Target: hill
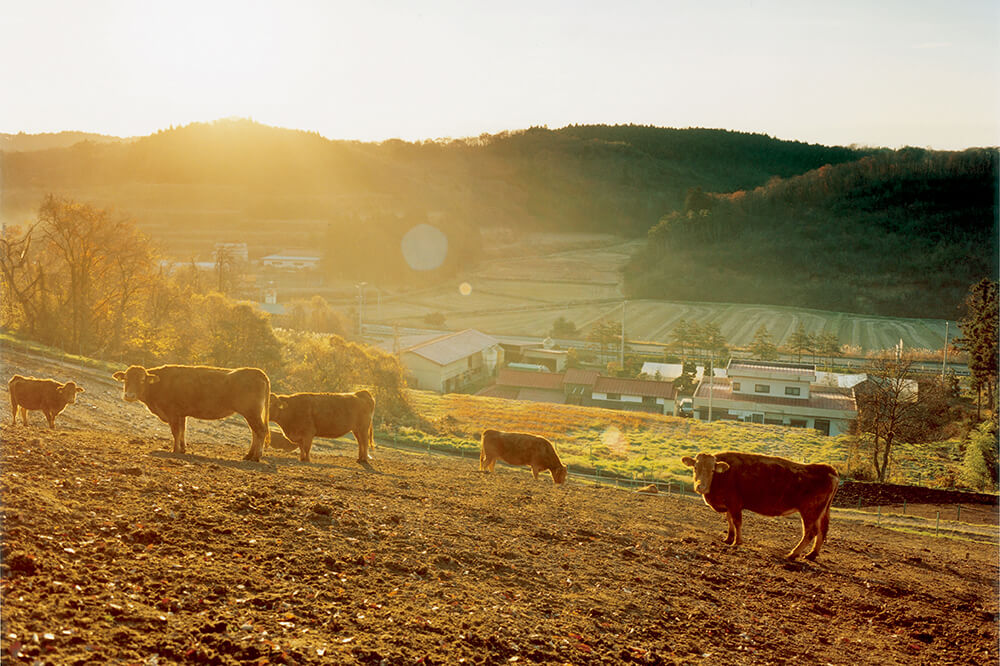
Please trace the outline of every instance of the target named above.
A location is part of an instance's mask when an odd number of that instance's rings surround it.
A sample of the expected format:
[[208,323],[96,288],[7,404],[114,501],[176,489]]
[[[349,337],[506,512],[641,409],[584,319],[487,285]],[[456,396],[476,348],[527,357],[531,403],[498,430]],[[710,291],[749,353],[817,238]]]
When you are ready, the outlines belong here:
[[[188,455],[167,453],[167,429],[139,405],[122,402],[116,382],[95,379],[57,421],[58,430],[3,424],[0,452],[3,652],[13,659],[145,663],[480,663],[750,663],[870,661],[873,654],[886,663],[995,663],[997,659],[997,545],[890,531],[837,513],[819,561],[789,563],[781,557],[799,537],[797,520],[747,515],[740,549],[723,546],[724,522],[702,503],[678,495],[632,493],[574,482],[558,488],[509,467],[484,477],[470,461],[409,454],[382,447],[372,469],[360,468],[344,443],[322,443],[307,464],[270,449],[261,464],[239,461],[249,435],[244,423],[190,421]],[[50,375],[62,366],[39,358],[29,370]]]
[[627,291],[634,297],[793,305],[868,314],[955,319],[961,314],[958,308],[969,287],[983,277],[998,275],[998,155],[996,149],[972,149],[961,152],[940,152],[906,149],[869,156],[784,179],[776,179],[752,190],[701,196],[688,201],[687,209],[671,212],[651,230],[645,249],[635,255],[625,271]]
[[408,231],[426,222],[443,229],[452,251],[431,282],[473,270],[483,256],[484,230],[507,229],[608,233],[650,240],[628,269],[628,297],[801,306],[867,314],[953,318],[969,284],[996,272],[996,150],[973,150],[957,153],[822,146],[718,129],[678,129],[625,125],[570,126],[554,130],[542,127],[455,140],[368,143],[329,140],[316,133],[270,127],[247,120],[227,120],[173,128],[127,142],[86,141],[59,148],[4,153],[2,217],[9,223],[31,219],[46,192],[115,208],[130,215],[175,258],[208,257],[215,241],[247,241],[253,259],[291,246],[314,248],[324,253],[326,277],[382,284],[412,284],[415,278],[398,248]]
[[64,131],[55,133],[28,134],[23,132],[16,134],[0,133],[0,152],[20,152],[67,148],[82,142],[103,143],[115,143],[125,141],[119,137],[75,131]]

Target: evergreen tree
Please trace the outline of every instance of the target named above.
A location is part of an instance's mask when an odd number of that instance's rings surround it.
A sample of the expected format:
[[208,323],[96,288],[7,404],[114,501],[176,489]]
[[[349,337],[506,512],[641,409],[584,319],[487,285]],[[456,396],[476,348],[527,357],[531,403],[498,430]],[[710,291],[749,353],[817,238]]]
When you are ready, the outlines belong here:
[[777,347],[773,342],[769,331],[766,325],[761,325],[756,332],[754,338],[749,347],[755,358],[762,360],[773,360],[777,358]]
[[995,407],[995,391],[997,386],[998,364],[998,318],[1000,314],[998,307],[998,283],[984,277],[980,282],[972,286],[965,300],[966,316],[958,323],[963,334],[955,342],[956,346],[969,352],[969,368],[973,383],[977,390],[977,394],[980,406],[983,390],[987,393],[988,409],[992,411]]

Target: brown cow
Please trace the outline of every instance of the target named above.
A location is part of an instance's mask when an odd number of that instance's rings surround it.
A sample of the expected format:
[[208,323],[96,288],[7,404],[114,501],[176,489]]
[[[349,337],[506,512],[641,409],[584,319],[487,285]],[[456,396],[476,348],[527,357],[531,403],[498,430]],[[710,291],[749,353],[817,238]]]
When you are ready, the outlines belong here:
[[287,438],[299,445],[301,461],[308,461],[314,436],[336,438],[352,432],[358,444],[358,463],[365,463],[372,457],[371,452],[375,448],[372,424],[375,402],[371,393],[366,390],[360,390],[354,393],[298,393],[287,395],[270,394],[270,420],[278,424]]
[[729,528],[725,543],[733,545],[741,544],[742,510],[746,509],[766,516],[783,516],[798,512],[801,518],[803,535],[799,543],[787,556],[793,560],[814,540],[813,546],[806,558],[815,560],[828,532],[831,502],[839,486],[838,472],[829,464],[802,464],[778,457],[736,452],[725,452],[716,454],[699,453],[696,458],[684,457],[681,462],[693,468],[695,491],[703,496],[705,503],[718,512],[727,514]]
[[187,417],[211,420],[218,420],[237,413],[245,418],[252,432],[251,447],[244,460],[259,461],[265,444],[269,442],[268,416],[270,385],[268,377],[262,370],[255,368],[230,369],[202,366],[167,365],[148,369],[135,365],[113,374],[114,379],[124,382],[123,399],[129,402],[142,402],[155,415],[170,426],[174,441],[174,453],[185,453],[185,429]]
[[480,471],[493,471],[498,458],[511,465],[530,465],[535,479],[537,479],[540,471],[549,470],[555,484],[561,484],[566,480],[568,469],[561,462],[552,444],[546,439],[532,434],[522,433],[506,433],[489,429],[483,432],[481,442]]
[[77,393],[85,392],[83,388],[78,386],[72,381],[60,383],[52,379],[43,379],[14,375],[8,382],[9,391],[12,408],[12,425],[16,424],[19,411],[23,424],[28,426],[27,415],[28,410],[39,410],[44,412],[50,429],[54,429],[55,417],[64,410],[67,405],[75,403]]

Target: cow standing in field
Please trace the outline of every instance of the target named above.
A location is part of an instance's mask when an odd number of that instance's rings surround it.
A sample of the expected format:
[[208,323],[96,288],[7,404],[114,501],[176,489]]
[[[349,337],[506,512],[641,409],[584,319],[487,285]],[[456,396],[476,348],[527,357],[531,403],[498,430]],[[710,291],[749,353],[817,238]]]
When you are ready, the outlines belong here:
[[40,410],[45,414],[50,429],[54,429],[55,417],[64,410],[67,405],[75,403],[77,393],[85,392],[83,388],[78,386],[72,381],[60,383],[52,379],[43,379],[15,375],[9,380],[8,385],[12,409],[12,426],[16,424],[19,411],[23,424],[28,426],[27,415],[28,410]]
[[166,365],[148,369],[135,365],[113,374],[114,379],[124,382],[123,399],[129,402],[142,402],[155,415],[170,426],[174,441],[173,453],[185,453],[185,430],[187,417],[210,420],[218,420],[237,413],[245,418],[252,432],[252,443],[244,460],[260,461],[264,444],[270,442],[270,432],[267,426],[270,389],[269,379],[262,370],[255,368],[228,369],[204,366]]
[[522,433],[506,433],[489,429],[483,432],[481,442],[480,471],[493,472],[498,458],[511,465],[530,465],[534,477],[537,481],[540,471],[550,470],[554,484],[561,484],[566,480],[568,469],[561,462],[552,444],[546,439],[532,434]]
[[310,458],[310,451],[314,437],[325,437],[336,438],[352,432],[358,444],[358,463],[365,463],[373,457],[371,453],[375,446],[373,436],[373,418],[375,399],[368,390],[360,390],[354,393],[298,393],[287,395],[270,394],[270,420],[278,424],[287,438],[298,444],[300,451],[300,460],[308,462]]
[[703,496],[705,503],[718,512],[727,514],[729,528],[725,543],[733,545],[741,544],[742,511],[746,509],[766,516],[783,516],[798,512],[801,518],[803,535],[799,543],[787,556],[791,559],[796,558],[811,542],[815,542],[806,557],[811,560],[816,558],[827,534],[833,498],[839,486],[838,472],[829,464],[802,464],[778,457],[736,452],[724,452],[716,454],[700,453],[695,458],[683,457],[682,462],[693,469],[695,491]]

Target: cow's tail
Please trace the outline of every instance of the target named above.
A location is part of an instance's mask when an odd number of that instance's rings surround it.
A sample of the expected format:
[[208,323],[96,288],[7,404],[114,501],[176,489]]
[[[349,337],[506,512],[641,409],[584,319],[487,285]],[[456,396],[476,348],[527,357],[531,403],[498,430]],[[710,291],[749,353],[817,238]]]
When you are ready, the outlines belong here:
[[264,373],[265,389],[266,387],[263,410],[263,417],[265,430],[264,441],[264,445],[269,447],[271,442],[271,438],[269,414],[270,398],[270,381],[266,373]]

